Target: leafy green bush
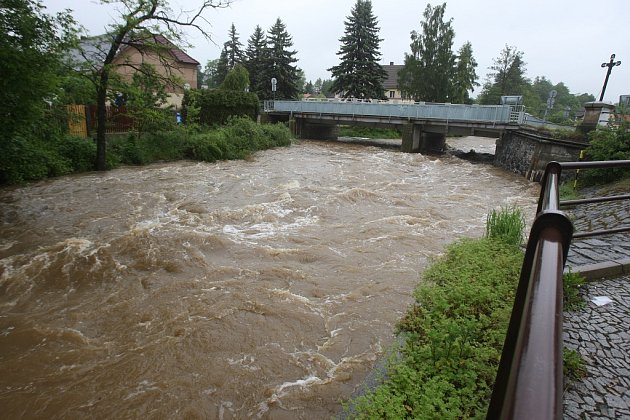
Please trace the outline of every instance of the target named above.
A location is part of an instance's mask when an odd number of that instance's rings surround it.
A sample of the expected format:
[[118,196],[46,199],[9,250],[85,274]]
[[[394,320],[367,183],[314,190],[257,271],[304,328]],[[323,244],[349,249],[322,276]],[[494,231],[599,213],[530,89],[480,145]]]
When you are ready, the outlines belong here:
[[0,145],[0,184],[14,184],[69,174],[75,172],[92,170],[96,147],[92,141],[65,135],[58,136],[50,136],[46,139],[28,138],[18,135]]
[[464,418],[485,416],[501,354],[523,257],[522,252],[516,247],[503,241],[485,238],[478,240],[464,240],[448,246],[446,255],[428,268],[414,294],[415,300],[398,326],[398,331],[405,339],[398,358],[390,360],[387,379],[379,386],[354,400],[350,409],[353,418]]
[[525,223],[522,213],[519,208],[503,208],[499,211],[493,209],[488,215],[486,222],[486,229],[485,238],[498,239],[512,245],[519,246],[523,243]]
[[188,159],[210,162],[223,159],[227,159],[227,142],[224,137],[224,132],[216,130],[211,132],[196,135],[188,137],[186,141],[186,145],[184,151],[184,157]]
[[[586,150],[587,160],[626,160],[630,159],[630,123],[622,123],[615,128],[598,129],[589,133],[590,145]],[[606,183],[618,180],[630,174],[630,170],[626,169],[612,168],[607,169],[595,169],[584,171],[582,179],[585,184],[597,184]]]
[[205,125],[225,124],[231,116],[246,116],[255,120],[259,111],[259,101],[257,95],[253,93],[219,89],[203,89],[201,90],[190,90],[185,92],[184,98],[182,103],[183,109],[183,114],[186,123],[199,123]]

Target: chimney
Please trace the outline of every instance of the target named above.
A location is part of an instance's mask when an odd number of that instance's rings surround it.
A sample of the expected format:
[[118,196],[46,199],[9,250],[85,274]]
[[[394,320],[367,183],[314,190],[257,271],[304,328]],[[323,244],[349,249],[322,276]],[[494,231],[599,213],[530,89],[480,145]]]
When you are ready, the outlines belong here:
[[390,66],[393,66],[394,64],[394,62],[392,61],[390,61]]

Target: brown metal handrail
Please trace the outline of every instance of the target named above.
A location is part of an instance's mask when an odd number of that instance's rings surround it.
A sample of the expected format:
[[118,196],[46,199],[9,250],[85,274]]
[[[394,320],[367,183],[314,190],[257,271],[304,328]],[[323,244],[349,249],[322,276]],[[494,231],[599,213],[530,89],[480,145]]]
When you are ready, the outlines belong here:
[[562,419],[562,395],[563,385],[562,362],[562,304],[563,296],[562,281],[563,271],[573,234],[573,225],[565,214],[560,211],[559,186],[562,169],[582,169],[593,168],[630,167],[630,161],[606,161],[602,162],[549,162],[543,177],[537,213],[530,233],[514,303],[488,412],[487,419]]

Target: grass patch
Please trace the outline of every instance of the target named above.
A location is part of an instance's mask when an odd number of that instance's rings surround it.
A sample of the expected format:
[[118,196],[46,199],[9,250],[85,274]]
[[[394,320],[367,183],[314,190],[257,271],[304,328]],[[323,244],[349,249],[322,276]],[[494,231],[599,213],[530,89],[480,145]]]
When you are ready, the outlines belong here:
[[563,275],[563,306],[565,311],[574,311],[583,308],[585,304],[584,300],[581,294],[581,287],[586,283],[586,279],[578,273],[574,273],[570,271]]
[[386,128],[380,128],[360,126],[340,126],[338,135],[344,137],[359,137],[373,139],[401,139],[402,137],[401,133],[398,130]]
[[574,381],[578,381],[585,377],[587,374],[585,363],[580,353],[575,350],[571,349],[563,348],[563,372],[565,380],[570,382]]
[[487,410],[506,332],[523,257],[521,250],[506,241],[495,238],[485,238],[477,240],[464,240],[448,246],[446,255],[428,268],[414,294],[415,300],[396,329],[406,339],[400,350],[400,357],[389,361],[388,378],[379,386],[353,401],[350,415],[354,418],[457,418],[484,417]]
[[487,238],[500,240],[504,242],[518,247],[523,243],[525,224],[523,215],[520,209],[514,208],[501,208],[501,210],[493,210],[487,215],[485,237]]

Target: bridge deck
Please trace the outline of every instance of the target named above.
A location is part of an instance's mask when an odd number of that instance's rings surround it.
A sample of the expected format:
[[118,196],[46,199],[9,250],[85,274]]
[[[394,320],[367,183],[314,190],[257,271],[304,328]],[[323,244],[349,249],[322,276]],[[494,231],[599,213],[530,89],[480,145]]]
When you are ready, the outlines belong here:
[[522,107],[515,108],[509,105],[473,105],[453,104],[419,103],[362,102],[357,101],[328,100],[324,101],[265,101],[264,107],[266,112],[299,114],[308,115],[312,118],[341,120],[350,118],[354,120],[381,120],[385,119],[401,121],[438,121],[447,123],[467,123],[471,125],[488,124],[512,125],[517,126],[523,122],[524,111]]

